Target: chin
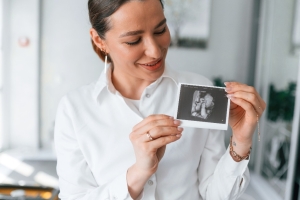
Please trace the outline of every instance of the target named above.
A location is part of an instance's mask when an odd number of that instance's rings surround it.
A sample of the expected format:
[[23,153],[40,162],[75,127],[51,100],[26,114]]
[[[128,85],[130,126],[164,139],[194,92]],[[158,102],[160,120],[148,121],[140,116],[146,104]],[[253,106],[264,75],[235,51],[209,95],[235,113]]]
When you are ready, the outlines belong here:
[[147,69],[146,73],[148,78],[146,78],[150,80],[148,81],[155,81],[160,77],[161,77],[164,72],[165,68],[165,64],[164,64],[159,68],[155,70],[151,71],[148,71]]

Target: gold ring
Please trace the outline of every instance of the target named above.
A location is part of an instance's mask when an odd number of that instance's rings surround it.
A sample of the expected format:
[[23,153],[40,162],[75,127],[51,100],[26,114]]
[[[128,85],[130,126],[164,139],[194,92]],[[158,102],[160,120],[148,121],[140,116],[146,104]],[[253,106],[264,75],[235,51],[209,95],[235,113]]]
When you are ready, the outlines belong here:
[[146,134],[150,141],[154,140],[153,139],[149,133]]

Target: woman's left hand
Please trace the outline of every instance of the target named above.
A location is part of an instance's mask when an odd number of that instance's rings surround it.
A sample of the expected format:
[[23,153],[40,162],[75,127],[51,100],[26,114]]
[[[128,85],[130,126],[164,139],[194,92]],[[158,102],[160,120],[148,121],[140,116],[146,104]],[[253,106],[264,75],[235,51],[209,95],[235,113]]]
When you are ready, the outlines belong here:
[[254,87],[243,84],[236,82],[225,82],[226,88],[227,96],[231,101],[229,119],[229,123],[232,129],[233,133],[234,142],[237,143],[237,142],[245,146],[250,145],[251,147],[252,141],[252,137],[256,127],[258,119],[260,118],[266,108],[266,104],[257,92]]

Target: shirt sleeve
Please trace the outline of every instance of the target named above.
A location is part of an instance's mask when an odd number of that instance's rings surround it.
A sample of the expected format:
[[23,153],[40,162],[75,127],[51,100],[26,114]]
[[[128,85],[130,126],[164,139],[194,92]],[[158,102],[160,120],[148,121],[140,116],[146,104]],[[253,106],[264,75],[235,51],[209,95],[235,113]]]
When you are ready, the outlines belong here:
[[55,124],[55,145],[57,157],[57,173],[59,177],[59,184],[60,192],[59,197],[63,200],[71,200],[75,199],[86,200],[96,199],[103,200],[131,200],[128,190],[126,177],[127,171],[121,174],[116,175],[115,179],[103,185],[99,185],[96,181],[79,147],[75,132],[73,116],[70,108],[70,104],[66,96],[64,97],[59,104]]
[[227,199],[234,200],[238,199],[244,191],[249,183],[250,179],[250,176],[248,168],[248,164],[249,160],[244,160],[240,162],[235,162],[232,158],[229,153],[229,148],[225,149],[224,140],[224,132],[217,130],[210,130],[201,158],[198,170],[199,184],[199,192],[203,199],[208,200],[222,200]]

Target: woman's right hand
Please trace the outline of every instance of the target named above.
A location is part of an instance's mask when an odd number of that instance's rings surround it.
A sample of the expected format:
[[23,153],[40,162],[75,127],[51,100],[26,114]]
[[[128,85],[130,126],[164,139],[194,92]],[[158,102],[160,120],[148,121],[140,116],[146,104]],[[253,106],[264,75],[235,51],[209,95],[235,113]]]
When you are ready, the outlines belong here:
[[[133,198],[137,197],[143,189],[144,185],[151,175],[155,173],[157,169],[159,162],[162,158],[165,152],[166,146],[168,144],[177,141],[181,136],[183,128],[179,127],[181,121],[176,120],[172,117],[165,115],[159,114],[161,115],[152,115],[146,118],[135,126],[134,126],[132,131],[130,135],[130,139],[133,145],[134,150],[136,158],[136,162],[133,166],[128,169],[127,176],[127,182],[129,191],[132,197]],[[149,134],[150,138],[146,135]]]
[[[142,171],[151,174],[155,173],[159,162],[162,158],[166,149],[166,145],[179,139],[184,128],[179,127],[181,121],[176,120],[172,117],[165,115],[151,115],[133,127],[132,133],[130,135],[130,139],[133,145],[136,157],[136,161],[135,165]],[[153,140],[148,137],[150,136]]]

